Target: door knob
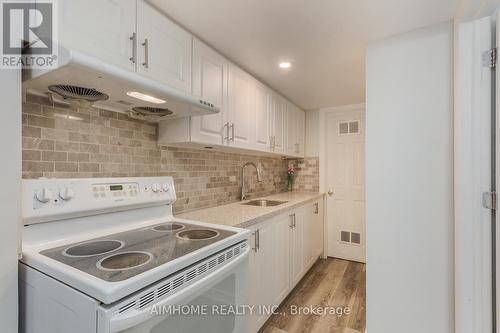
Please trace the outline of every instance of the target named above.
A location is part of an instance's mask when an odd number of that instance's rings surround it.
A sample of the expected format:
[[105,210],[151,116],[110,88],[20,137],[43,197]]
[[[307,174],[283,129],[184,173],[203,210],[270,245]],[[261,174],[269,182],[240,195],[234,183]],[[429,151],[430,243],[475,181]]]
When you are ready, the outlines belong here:
[[333,195],[333,191],[332,190],[328,190],[328,192],[327,192],[330,197],[334,196]]

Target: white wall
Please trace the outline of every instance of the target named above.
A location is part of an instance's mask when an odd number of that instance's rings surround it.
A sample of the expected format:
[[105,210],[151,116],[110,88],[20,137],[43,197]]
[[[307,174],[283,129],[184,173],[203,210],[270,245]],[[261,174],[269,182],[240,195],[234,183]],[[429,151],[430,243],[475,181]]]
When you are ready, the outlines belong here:
[[306,111],[306,115],[305,119],[306,123],[305,142],[305,157],[318,157],[319,155],[319,110],[309,110],[311,111]]
[[453,286],[453,128],[452,105],[452,24],[445,24],[390,38],[371,45],[367,54],[366,159],[367,291],[367,331],[371,333],[399,333],[402,329],[406,333],[450,333],[454,331]]
[[500,0],[462,0],[459,5],[455,16],[455,20],[463,22],[472,20],[492,15],[493,11],[500,5]]
[[21,109],[20,78],[17,71],[7,70],[0,70],[0,96],[2,115],[0,126],[0,150],[2,154],[2,160],[0,176],[0,180],[3,189],[0,193],[0,209],[1,213],[0,226],[0,332],[17,332],[17,275],[18,225],[20,217],[21,153]]

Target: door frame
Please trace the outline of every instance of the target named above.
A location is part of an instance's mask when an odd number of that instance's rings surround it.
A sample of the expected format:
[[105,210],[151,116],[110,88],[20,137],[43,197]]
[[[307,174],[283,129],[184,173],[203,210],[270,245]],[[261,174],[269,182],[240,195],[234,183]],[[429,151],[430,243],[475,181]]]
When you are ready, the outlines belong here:
[[[326,158],[327,154],[326,139],[326,119],[328,114],[336,114],[351,111],[357,111],[362,110],[366,112],[366,108],[364,103],[359,104],[354,104],[341,106],[322,108],[319,111],[319,175],[320,193],[325,193],[328,191],[327,182],[327,167]],[[323,252],[323,258],[328,257],[328,234],[329,236],[328,213],[329,215],[327,200],[327,193],[324,198],[324,217],[323,223],[324,227]],[[365,239],[365,245],[366,243],[366,237]],[[365,117],[366,120],[366,113]],[[366,141],[366,134],[365,139]]]
[[493,97],[493,70],[482,66],[482,54],[493,46],[494,33],[490,17],[464,23],[455,23],[455,49],[454,146],[454,189],[455,263],[454,267],[455,279],[454,293],[455,329],[457,333],[474,332],[491,332],[494,324],[492,309],[493,302],[492,261],[492,212],[482,206],[481,199],[482,193],[492,190],[492,127]]

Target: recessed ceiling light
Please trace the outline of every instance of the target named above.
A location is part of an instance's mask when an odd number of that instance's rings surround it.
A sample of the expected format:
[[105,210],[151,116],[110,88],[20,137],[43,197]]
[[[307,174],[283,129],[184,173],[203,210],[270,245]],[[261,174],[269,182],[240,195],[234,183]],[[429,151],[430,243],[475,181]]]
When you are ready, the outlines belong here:
[[150,102],[156,104],[161,104],[166,103],[166,101],[152,96],[133,91],[130,91],[126,93],[128,96],[143,100],[143,101]]
[[286,69],[291,67],[291,63],[289,62],[281,62],[279,65],[280,68],[285,69]]

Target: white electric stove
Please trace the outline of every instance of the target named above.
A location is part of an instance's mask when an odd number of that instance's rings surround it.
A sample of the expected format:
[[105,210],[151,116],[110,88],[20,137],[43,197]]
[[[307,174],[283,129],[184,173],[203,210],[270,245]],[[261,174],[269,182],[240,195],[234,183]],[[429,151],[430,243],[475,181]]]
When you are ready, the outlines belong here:
[[239,310],[247,303],[248,230],[174,218],[171,207],[176,198],[172,177],[149,177],[144,178],[72,179],[54,179],[24,180],[22,199],[23,230],[22,257],[20,264],[20,332],[35,333],[96,333],[211,332],[247,332],[246,316],[237,315]]

